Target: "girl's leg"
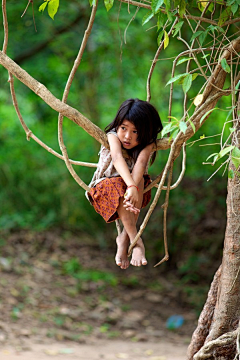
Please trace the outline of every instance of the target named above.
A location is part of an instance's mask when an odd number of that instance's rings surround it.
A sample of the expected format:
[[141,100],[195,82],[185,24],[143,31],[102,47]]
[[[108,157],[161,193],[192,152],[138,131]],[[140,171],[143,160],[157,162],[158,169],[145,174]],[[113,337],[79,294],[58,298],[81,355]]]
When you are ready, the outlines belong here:
[[[136,236],[137,232],[136,224],[138,216],[129,211],[127,211],[123,205],[123,198],[121,198],[119,207],[117,211],[122,222],[124,226],[123,232],[117,239],[117,243],[119,247],[119,251],[117,251],[116,260],[117,262],[117,256],[121,257],[123,264],[120,268],[128,268],[129,262],[127,264],[127,253],[129,242],[129,238],[131,243]],[[133,250],[131,262],[132,265],[137,266],[146,265],[147,261],[145,257],[145,250],[143,242],[141,238],[140,238],[137,243]],[[138,203],[136,207],[141,208],[142,204],[143,196],[144,182],[143,178],[139,185],[139,199]],[[124,250],[121,255],[121,249]]]

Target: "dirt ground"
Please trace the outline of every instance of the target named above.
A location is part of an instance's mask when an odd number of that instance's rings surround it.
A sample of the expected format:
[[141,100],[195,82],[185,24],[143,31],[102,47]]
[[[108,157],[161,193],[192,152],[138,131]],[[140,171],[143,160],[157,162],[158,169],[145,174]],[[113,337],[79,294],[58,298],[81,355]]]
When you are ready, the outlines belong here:
[[[46,360],[51,358],[60,359],[83,359],[87,360],[104,359],[118,359],[181,360],[186,358],[186,351],[197,321],[197,315],[182,297],[175,283],[161,275],[160,271],[152,267],[140,268],[131,267],[126,271],[119,269],[113,262],[114,251],[100,249],[86,234],[79,245],[79,236],[68,233],[64,237],[52,232],[32,233],[23,231],[16,233],[1,234],[0,263],[0,359]],[[174,315],[181,316],[182,324],[177,325],[168,321]]]
[[5,359],[10,360],[46,360],[53,359],[60,360],[62,359],[95,360],[101,359],[106,360],[128,359],[135,360],[186,360],[186,345],[177,343],[165,342],[162,340],[158,342],[134,343],[128,341],[108,340],[104,340],[102,341],[96,341],[91,344],[78,344],[70,342],[59,342],[47,343],[46,341],[42,344],[32,342],[23,350],[19,351],[15,348],[8,346],[2,347],[0,350],[0,356],[1,360]]

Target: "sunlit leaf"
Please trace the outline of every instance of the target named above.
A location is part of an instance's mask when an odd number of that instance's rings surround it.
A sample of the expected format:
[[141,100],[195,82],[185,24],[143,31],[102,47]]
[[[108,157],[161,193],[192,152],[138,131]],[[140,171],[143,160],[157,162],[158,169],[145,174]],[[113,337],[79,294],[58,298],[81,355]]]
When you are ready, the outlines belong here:
[[59,4],[59,0],[50,0],[48,3],[48,13],[51,18],[54,19],[54,17],[58,10]]
[[180,121],[179,126],[180,130],[185,134],[185,133],[187,129],[187,125],[184,121]]
[[147,15],[146,13],[142,20],[142,26],[146,24],[149,20],[153,18],[154,14],[153,15],[152,11],[148,11],[150,12],[147,12]]
[[182,78],[183,76],[184,78],[187,74],[188,73],[185,73],[177,75],[172,78],[167,82],[166,86]]
[[166,49],[169,44],[169,37],[166,31],[164,29],[164,49]]
[[176,65],[182,64],[183,63],[191,59],[194,59],[191,57],[182,57],[184,58],[180,58],[177,63]]
[[41,12],[42,11],[43,12],[44,11],[46,7],[48,2],[46,0],[44,3],[39,6],[39,11]]
[[112,8],[114,1],[115,0],[104,0],[104,3],[107,11],[108,11]]
[[230,145],[232,146],[229,146],[223,149],[219,152],[219,158],[221,158],[227,154],[232,150],[234,149],[234,146]]
[[202,102],[203,98],[203,94],[200,94],[196,96],[194,100],[194,104],[195,106],[199,106]]
[[160,8],[164,2],[164,0],[152,0],[152,5],[151,3],[152,11],[155,15]]

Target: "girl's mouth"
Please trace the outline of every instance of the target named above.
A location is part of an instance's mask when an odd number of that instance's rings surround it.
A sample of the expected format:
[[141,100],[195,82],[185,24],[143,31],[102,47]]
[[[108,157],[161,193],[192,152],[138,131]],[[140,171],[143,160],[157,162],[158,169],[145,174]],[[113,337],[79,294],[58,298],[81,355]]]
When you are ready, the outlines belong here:
[[123,142],[123,145],[126,146],[130,146],[130,143],[128,142]]

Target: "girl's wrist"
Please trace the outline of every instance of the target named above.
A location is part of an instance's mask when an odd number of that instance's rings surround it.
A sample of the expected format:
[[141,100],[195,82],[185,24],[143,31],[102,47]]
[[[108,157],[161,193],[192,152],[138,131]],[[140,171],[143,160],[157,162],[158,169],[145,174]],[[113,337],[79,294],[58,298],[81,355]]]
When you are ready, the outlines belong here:
[[132,187],[135,187],[139,193],[139,189],[137,185],[132,184],[132,185],[127,186],[127,189],[125,190],[127,190]]

